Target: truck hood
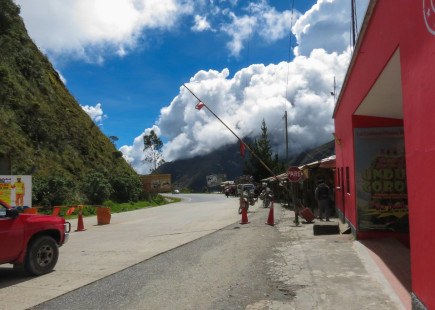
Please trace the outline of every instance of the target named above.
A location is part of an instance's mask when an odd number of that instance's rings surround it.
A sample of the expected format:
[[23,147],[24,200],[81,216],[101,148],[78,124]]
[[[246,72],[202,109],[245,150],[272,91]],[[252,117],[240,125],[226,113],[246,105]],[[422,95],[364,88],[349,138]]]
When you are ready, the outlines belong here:
[[48,215],[44,215],[26,214],[21,213],[20,215],[19,213],[19,219],[29,223],[40,224],[48,224],[52,225],[63,224],[66,222],[64,218],[55,216]]

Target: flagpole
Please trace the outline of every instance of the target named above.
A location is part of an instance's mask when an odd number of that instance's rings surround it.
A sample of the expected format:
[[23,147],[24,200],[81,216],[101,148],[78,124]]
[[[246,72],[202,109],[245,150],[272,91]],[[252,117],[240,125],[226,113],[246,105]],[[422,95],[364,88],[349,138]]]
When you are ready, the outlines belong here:
[[251,153],[264,167],[268,172],[270,172],[277,180],[277,177],[273,171],[260,159],[244,141],[229,127],[206,105],[201,99],[197,96],[184,84],[183,85],[199,102],[203,104],[203,106],[207,108],[208,112],[209,111],[234,135]]

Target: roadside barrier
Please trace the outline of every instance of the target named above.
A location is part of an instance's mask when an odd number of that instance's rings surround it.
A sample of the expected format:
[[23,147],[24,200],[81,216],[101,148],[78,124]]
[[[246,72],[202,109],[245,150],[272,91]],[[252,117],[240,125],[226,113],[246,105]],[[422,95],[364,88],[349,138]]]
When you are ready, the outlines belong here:
[[[103,225],[110,224],[111,216],[110,207],[99,205],[80,205],[76,206],[57,206],[53,207],[52,216],[68,216],[73,214],[76,209],[78,209],[78,220],[77,231],[82,231],[86,230],[83,223],[83,208],[86,207],[88,211],[90,207],[91,208],[95,208],[96,210],[97,221],[98,225]],[[67,209],[65,214],[61,213],[62,208]]]
[[60,212],[61,208],[68,208],[67,213],[66,211],[65,216],[67,215],[71,215],[74,211],[76,207],[77,206],[69,206],[71,207],[65,206],[55,206],[53,209],[52,216],[58,216],[59,212]]
[[271,203],[269,215],[267,222],[265,224],[273,226],[275,225],[274,220],[274,201],[271,202]]
[[78,222],[77,229],[75,230],[76,232],[81,231],[85,231],[86,229],[84,227],[82,211],[83,205],[79,205],[78,208]]
[[242,219],[240,223],[241,224],[247,224],[249,223],[247,214],[247,210],[245,205],[245,201],[243,199],[242,202]]

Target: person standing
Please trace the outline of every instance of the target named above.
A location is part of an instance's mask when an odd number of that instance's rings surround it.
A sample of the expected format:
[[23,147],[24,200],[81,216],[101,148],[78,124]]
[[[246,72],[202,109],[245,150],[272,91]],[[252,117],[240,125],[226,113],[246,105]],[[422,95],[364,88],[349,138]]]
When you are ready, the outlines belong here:
[[330,221],[329,216],[329,187],[325,184],[324,180],[319,180],[319,183],[315,190],[315,197],[318,203],[319,213],[319,217],[320,221],[323,221],[323,213],[325,213],[325,215],[326,221]]
[[15,189],[15,206],[18,207],[23,207],[24,203],[23,204],[23,200],[25,193],[25,185],[21,180],[21,176],[17,176],[17,181],[10,187]]

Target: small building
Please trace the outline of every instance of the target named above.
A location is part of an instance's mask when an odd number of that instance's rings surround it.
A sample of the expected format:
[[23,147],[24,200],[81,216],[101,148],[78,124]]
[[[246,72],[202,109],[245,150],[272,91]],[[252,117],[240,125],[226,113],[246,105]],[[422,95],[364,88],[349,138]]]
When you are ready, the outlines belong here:
[[435,309],[435,225],[431,225],[435,217],[434,198],[435,172],[435,8],[432,0],[415,1],[395,0],[370,0],[368,7],[353,54],[334,112],[336,147],[336,204],[341,215],[350,225],[357,239],[394,237],[410,247],[412,292],[412,309]]

